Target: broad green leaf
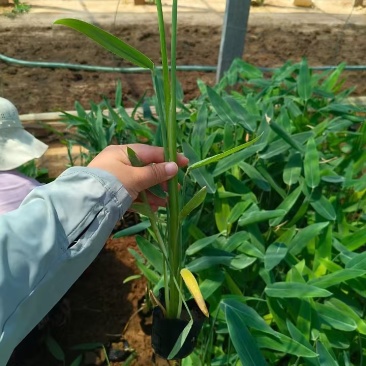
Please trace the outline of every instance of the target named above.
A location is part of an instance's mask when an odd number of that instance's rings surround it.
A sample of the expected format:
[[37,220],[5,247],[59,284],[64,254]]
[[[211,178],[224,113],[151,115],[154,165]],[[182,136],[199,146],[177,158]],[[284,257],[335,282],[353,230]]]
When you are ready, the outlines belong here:
[[[294,326],[292,322],[288,319],[286,319],[287,326],[291,337],[293,340],[301,344],[307,348],[311,350],[312,350],[312,346],[299,329]],[[307,358],[306,360],[306,364],[309,365],[316,366],[320,366],[320,365],[317,359],[313,358]]]
[[202,187],[201,190],[196,193],[185,205],[182,209],[179,215],[179,219],[182,220],[186,217],[196,208],[204,201],[207,193],[207,191],[206,187]]
[[230,267],[236,270],[240,270],[245,268],[249,266],[256,261],[257,258],[248,256],[244,254],[240,254],[235,257],[234,257],[230,263]]
[[207,108],[206,104],[202,104],[198,111],[197,115],[197,119],[193,127],[191,140],[193,149],[198,155],[199,159],[202,159],[202,147],[204,143],[204,142],[207,138],[206,132],[208,115]]
[[339,366],[339,363],[335,360],[324,346],[320,341],[317,341],[316,346],[316,350],[319,355],[319,359],[320,365],[325,366]]
[[229,256],[225,255],[227,256],[202,256],[188,263],[186,267],[192,272],[197,272],[214,267],[219,265],[230,266],[232,260],[234,256]]
[[83,21],[75,19],[59,19],[53,23],[56,24],[61,24],[73,29],[85,35],[104,48],[121,58],[125,59],[138,66],[152,70],[154,69],[154,64],[148,57],[136,49],[109,33],[93,25]]
[[312,300],[310,299],[303,299],[305,298],[301,299],[301,303],[299,311],[297,318],[296,325],[299,330],[304,338],[308,341],[310,341],[311,337],[312,323],[314,317],[313,312],[312,305]]
[[135,237],[137,244],[141,252],[147,260],[152,267],[161,274],[163,274],[163,263],[164,259],[162,254],[158,248],[143,237],[138,235]]
[[200,284],[201,293],[205,299],[208,299],[217,289],[221,288],[222,284],[224,283],[225,277],[224,273],[221,271],[215,271],[210,273],[209,277],[203,280]]
[[232,225],[228,223],[228,217],[230,213],[230,207],[229,203],[227,199],[223,199],[219,197],[219,192],[221,192],[226,191],[221,183],[217,183],[217,191],[215,195],[214,202],[214,214],[216,226],[219,232],[225,232],[230,233],[231,226]]
[[350,251],[354,251],[365,245],[366,230],[366,226],[365,226],[350,234],[342,237],[341,241],[344,246]]
[[238,164],[240,168],[253,182],[255,184],[261,189],[268,192],[272,189],[270,185],[267,181],[258,171],[255,167],[243,161]]
[[286,354],[290,354],[294,355],[298,357],[317,357],[317,353],[316,353],[311,349],[288,337],[281,333],[277,333],[278,337],[269,336],[265,337],[261,335],[257,335],[256,338],[259,347],[262,348],[270,349]]
[[307,101],[311,98],[312,94],[312,86],[311,73],[309,69],[307,61],[304,58],[300,64],[299,75],[297,79],[297,90],[300,97],[302,99],[306,102]]
[[333,328],[343,331],[348,332],[355,330],[357,326],[356,322],[350,317],[348,317],[346,313],[333,307],[326,305],[327,304],[314,303],[314,308],[320,318],[321,318]]
[[136,264],[146,279],[150,282],[155,285],[160,281],[161,277],[158,273],[149,268],[142,263],[138,261],[136,261]]
[[228,224],[232,224],[238,220],[239,218],[243,213],[252,203],[251,201],[247,200],[246,201],[242,201],[235,204],[235,205],[230,211],[230,213],[227,219]]
[[[294,190],[286,197],[284,199],[281,203],[277,208],[277,210],[284,210],[286,215],[291,209],[292,209],[302,191],[301,186],[299,186]],[[283,216],[272,219],[269,222],[270,226],[275,226],[279,225],[282,221],[285,215],[283,215]]]
[[248,211],[243,214],[237,223],[241,226],[250,225],[252,224],[270,220],[271,219],[281,216],[282,216],[287,212],[284,210],[275,210],[267,211],[264,210],[260,211],[252,211],[250,212]]
[[249,147],[259,140],[261,136],[257,136],[257,137],[253,139],[250,141],[221,153],[208,158],[204,159],[189,166],[187,170],[189,172],[193,170],[207,165],[212,163],[217,162],[224,158],[229,156],[242,150]]
[[320,234],[323,229],[329,225],[329,222],[320,222],[322,223],[318,223],[312,224],[304,228],[299,230],[297,234],[290,243],[289,246],[289,252],[294,255],[296,255],[302,251],[308,244],[309,242]]
[[307,143],[306,148],[304,160],[304,169],[305,179],[307,186],[313,189],[319,185],[320,181],[319,155],[316,146],[314,138],[310,138]]
[[151,226],[151,224],[149,220],[145,220],[147,221],[143,221],[137,224],[122,230],[114,234],[113,238],[118,238],[127,236],[131,236],[136,234],[147,229],[147,228]]
[[283,243],[281,243],[275,242],[268,247],[265,255],[264,260],[265,269],[268,271],[272,270],[275,266],[277,266],[286,256],[288,251],[288,247]]
[[238,120],[237,122],[238,117],[233,111],[225,100],[214,90],[211,87],[207,86],[207,94],[211,102],[212,106],[215,110],[219,118],[225,123],[229,122],[233,125],[237,125]]
[[231,298],[227,298],[222,300],[220,306],[224,309],[231,307],[232,311],[238,314],[247,327],[255,329],[265,333],[271,334],[277,337],[277,332],[273,330],[257,312],[252,308],[242,302]]
[[290,156],[289,160],[286,165],[283,172],[283,178],[284,182],[288,185],[292,185],[298,183],[302,168],[302,161],[301,154],[297,152]]
[[204,248],[211,244],[215,242],[216,240],[221,234],[216,234],[214,235],[197,240],[197,241],[190,245],[186,251],[186,254],[190,256],[195,254]]
[[332,205],[329,201],[325,196],[321,194],[318,198],[314,200],[310,200],[310,204],[318,214],[325,218],[327,220],[332,221],[336,220],[336,213]]
[[351,268],[353,269],[345,269],[316,278],[308,281],[308,284],[316,286],[322,288],[326,288],[337,285],[348,280],[356,278],[362,276],[366,274],[366,270],[355,269]]
[[83,355],[81,353],[80,355],[76,357],[70,365],[71,366],[80,366],[82,363],[83,359]]
[[223,249],[228,252],[232,252],[236,250],[238,247],[249,239],[249,235],[247,231],[237,231],[237,232],[230,236]]
[[229,332],[230,337],[235,349],[238,354],[241,361],[242,365],[249,366],[266,366],[267,364],[260,351],[254,339],[249,332],[244,321],[240,315],[233,308],[226,306],[225,309],[225,315]]
[[303,146],[301,145],[295,140],[292,137],[284,128],[275,122],[271,120],[268,121],[269,125],[274,132],[288,144],[293,148],[299,152],[303,152],[304,150]]
[[290,298],[304,298],[323,297],[327,297],[332,295],[332,293],[324,289],[309,285],[304,283],[284,282],[277,282],[266,286],[265,291],[266,295],[271,297]]
[[330,306],[331,306],[340,311],[348,317],[353,319],[356,323],[357,325],[357,329],[361,334],[366,335],[366,323],[352,308],[342,301],[336,298],[331,298],[330,300],[325,303]]
[[366,252],[362,252],[364,253],[355,253],[354,252],[355,256],[349,260],[346,264],[346,268],[356,270],[354,269],[362,270],[366,270]]
[[339,81],[339,77],[340,77],[347,63],[343,62],[342,63],[338,65],[336,69],[323,81],[322,86],[326,91],[330,92],[334,91],[334,89],[337,85]]
[[56,360],[61,361],[65,364],[65,354],[58,342],[50,335],[47,335],[45,341],[46,345],[48,350]]
[[182,332],[179,336],[173,348],[168,356],[168,359],[174,359],[174,358],[177,354],[184,344],[191,329],[193,324],[193,319],[190,319],[188,323],[185,327]]

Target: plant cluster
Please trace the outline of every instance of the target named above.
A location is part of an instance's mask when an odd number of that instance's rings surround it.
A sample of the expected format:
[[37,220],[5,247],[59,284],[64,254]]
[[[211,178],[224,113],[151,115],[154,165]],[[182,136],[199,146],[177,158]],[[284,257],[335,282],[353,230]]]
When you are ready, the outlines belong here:
[[[176,26],[176,0],[173,4],[171,65],[169,69],[161,5],[158,0],[158,8],[163,66],[162,75],[148,57],[103,30],[81,21],[67,19],[56,21],[82,32],[110,51],[136,64],[151,69],[156,94],[151,103],[155,106],[158,118],[147,120],[156,124],[155,143],[164,146],[167,160],[174,161],[179,146],[190,160],[189,168],[169,183],[167,208],[156,214],[150,211],[147,203],[135,207],[147,220],[132,230],[148,229],[149,237],[136,236],[140,253],[131,250],[141,271],[150,284],[152,300],[167,320],[180,320],[183,312],[187,322],[165,359],[177,359],[173,364],[198,365],[362,365],[365,349],[366,324],[363,319],[365,307],[366,254],[362,252],[365,242],[366,225],[365,220],[365,109],[346,102],[351,90],[342,90],[341,75],[344,65],[329,73],[313,73],[305,60],[296,64],[287,63],[267,78],[255,67],[238,59],[219,84],[212,88],[198,81],[202,96],[183,105],[177,97],[177,83],[175,73]],[[192,354],[178,357],[194,325],[194,320],[186,301],[190,296],[183,286],[180,273],[187,279],[187,285],[196,300],[198,291],[189,273],[195,273],[202,294],[209,306],[210,318],[198,339],[198,346]],[[137,166],[143,164],[131,149],[129,156],[132,164]],[[165,194],[155,186],[153,192],[158,195]],[[179,180],[182,190],[176,189]]]

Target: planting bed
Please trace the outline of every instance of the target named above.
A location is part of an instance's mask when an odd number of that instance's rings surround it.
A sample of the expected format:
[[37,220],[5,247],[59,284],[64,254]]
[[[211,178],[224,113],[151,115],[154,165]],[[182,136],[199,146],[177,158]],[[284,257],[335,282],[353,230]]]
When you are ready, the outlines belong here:
[[[137,309],[139,299],[143,296],[145,289],[143,280],[123,284],[124,279],[137,271],[127,248],[134,245],[134,239],[110,240],[101,254],[69,292],[68,297],[71,302],[71,322],[58,335],[65,347],[85,342],[108,342],[108,334],[121,334],[127,321]],[[73,109],[74,100],[78,100],[87,108],[89,100],[99,101],[100,93],[113,99],[116,80],[121,78],[126,106],[130,106],[147,91],[152,92],[150,74],[129,75],[50,69],[22,68],[1,63],[0,84],[0,95],[9,98],[18,106],[20,113],[37,113]],[[248,32],[245,60],[259,66],[280,66],[287,60],[299,61],[303,55],[308,58],[310,65],[335,65],[342,61],[352,64],[366,64],[366,27],[333,27],[326,25],[290,25],[282,24],[251,24]],[[8,56],[27,60],[52,61],[111,66],[127,66],[79,35],[60,27],[26,27],[0,29],[0,52]],[[219,26],[192,26],[185,24],[179,28],[179,46],[177,63],[181,65],[216,65],[221,32]],[[155,24],[136,27],[118,26],[112,32],[147,54],[155,61],[159,61],[158,33]],[[149,326],[141,326],[141,317],[135,316],[127,329],[126,338],[132,347],[136,349],[138,358],[134,365],[150,365],[151,355],[150,338],[144,330],[149,330]],[[214,84],[215,75],[211,73],[186,72],[179,75],[187,101],[199,95],[195,80],[199,78],[209,84]],[[354,95],[366,95],[366,71],[344,73],[348,78],[345,86],[357,86]],[[44,365],[52,365],[48,359]]]

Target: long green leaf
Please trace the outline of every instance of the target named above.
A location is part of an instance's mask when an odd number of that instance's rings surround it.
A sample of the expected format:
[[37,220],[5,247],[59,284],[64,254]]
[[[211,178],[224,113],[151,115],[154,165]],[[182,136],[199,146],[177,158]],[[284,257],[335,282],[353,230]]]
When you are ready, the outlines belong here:
[[316,286],[322,288],[326,288],[337,285],[348,280],[349,280],[362,276],[366,274],[366,270],[356,269],[351,268],[349,269],[345,269],[316,278],[309,281],[308,280],[308,284]]
[[307,143],[306,148],[304,160],[304,168],[305,180],[308,187],[313,188],[317,187],[319,185],[320,181],[319,155],[316,146],[314,138],[310,138]]
[[207,189],[208,188],[204,187],[194,195],[187,203],[182,209],[179,215],[180,220],[182,220],[186,217],[196,208],[204,201],[207,193]]
[[281,216],[282,216],[287,212],[284,210],[273,210],[269,211],[262,210],[262,211],[249,212],[249,211],[245,212],[241,217],[238,222],[239,225],[242,226],[248,225],[265,221]]
[[324,289],[309,285],[304,283],[284,282],[276,282],[276,283],[268,285],[265,290],[266,295],[271,297],[290,298],[302,298],[323,297],[327,297],[332,295],[332,293]]
[[280,263],[286,256],[288,251],[288,247],[283,243],[281,243],[275,242],[268,247],[264,258],[265,269],[268,271],[272,270],[272,269]]
[[331,355],[325,347],[319,340],[316,345],[316,350],[319,355],[319,359],[320,365],[325,366],[339,366],[339,364]]
[[302,158],[300,153],[296,152],[290,156],[289,160],[286,165],[283,172],[283,178],[285,184],[290,185],[296,184],[299,180],[301,174],[302,166]]
[[254,339],[249,332],[246,326],[245,322],[240,315],[232,308],[226,305],[225,310],[225,314],[230,337],[234,346],[234,347],[238,354],[241,361],[242,365],[249,366],[266,366],[267,364],[260,351]]
[[184,344],[185,341],[192,327],[193,323],[193,319],[190,319],[190,320],[181,333],[178,338],[169,355],[168,354],[168,359],[173,359],[177,354]]
[[311,98],[312,93],[311,74],[306,60],[304,59],[303,59],[300,65],[299,75],[297,79],[297,88],[299,96],[306,102],[307,101]]
[[138,246],[141,252],[156,271],[157,271],[161,274],[163,274],[163,256],[161,252],[162,251],[159,251],[157,247],[144,238],[144,237],[137,235],[135,238]]
[[252,145],[257,141],[258,141],[261,136],[257,136],[257,137],[248,142],[233,148],[225,152],[218,154],[195,163],[188,167],[188,171],[191,171],[198,168],[205,166],[212,163],[217,162],[224,158],[229,156]]
[[147,228],[151,226],[151,224],[149,220],[145,220],[147,221],[143,221],[137,224],[122,230],[114,234],[113,238],[118,238],[127,236],[131,236],[136,234],[147,229]]
[[314,307],[319,317],[329,324],[332,328],[347,332],[353,331],[357,329],[357,325],[355,321],[344,312],[343,311],[327,305],[326,304],[314,303]]
[[125,59],[138,66],[152,70],[154,69],[154,63],[145,55],[133,47],[129,45],[113,35],[89,23],[75,19],[68,18],[55,21],[55,24],[64,25],[77,31],[85,35],[107,50],[124,59]]

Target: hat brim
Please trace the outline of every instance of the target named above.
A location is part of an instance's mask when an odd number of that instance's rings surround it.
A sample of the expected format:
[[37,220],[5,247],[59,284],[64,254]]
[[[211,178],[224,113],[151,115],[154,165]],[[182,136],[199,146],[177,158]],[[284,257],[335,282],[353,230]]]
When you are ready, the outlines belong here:
[[48,146],[39,140],[22,128],[6,128],[1,130],[0,135],[0,170],[5,171],[14,169],[32,160],[40,157],[44,154],[48,147]]

